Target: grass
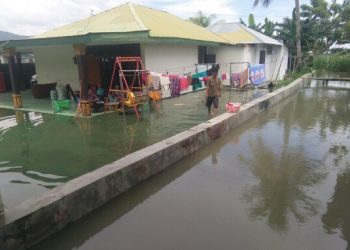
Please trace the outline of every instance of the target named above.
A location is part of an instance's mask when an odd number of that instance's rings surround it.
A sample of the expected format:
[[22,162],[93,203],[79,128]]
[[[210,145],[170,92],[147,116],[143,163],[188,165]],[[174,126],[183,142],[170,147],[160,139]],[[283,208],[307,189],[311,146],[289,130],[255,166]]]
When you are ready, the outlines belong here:
[[283,80],[277,81],[277,86],[283,87],[281,86],[286,86],[298,78],[305,74],[313,72],[311,68],[304,68],[300,70],[295,72],[288,76],[288,78]]

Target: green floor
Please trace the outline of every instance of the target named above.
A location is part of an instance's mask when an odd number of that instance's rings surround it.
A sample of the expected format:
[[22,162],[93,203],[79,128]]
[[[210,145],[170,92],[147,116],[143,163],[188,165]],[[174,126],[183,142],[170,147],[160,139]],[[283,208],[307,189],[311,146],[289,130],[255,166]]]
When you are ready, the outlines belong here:
[[[24,90],[26,91],[21,91],[22,101],[23,107],[18,110],[25,111],[39,112],[42,113],[53,114],[69,116],[75,116],[76,114],[76,106],[73,102],[70,110],[62,110],[62,112],[55,113],[53,108],[51,99],[49,98],[41,99],[37,99],[33,98],[31,90]],[[8,92],[4,93],[0,93],[0,108],[9,109],[14,109],[12,101],[12,94],[11,92]],[[103,112],[101,113],[93,113],[92,116],[103,114]]]

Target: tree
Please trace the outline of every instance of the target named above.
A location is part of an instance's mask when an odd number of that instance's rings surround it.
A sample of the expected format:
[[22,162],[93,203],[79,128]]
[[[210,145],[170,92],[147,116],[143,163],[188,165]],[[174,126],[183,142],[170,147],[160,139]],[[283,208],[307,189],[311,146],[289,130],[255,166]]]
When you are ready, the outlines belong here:
[[200,26],[204,27],[208,27],[216,17],[216,15],[212,15],[206,16],[202,11],[198,11],[194,17],[190,17],[189,20],[190,21]]
[[[296,46],[297,50],[296,63],[296,68],[298,68],[300,66],[301,62],[301,30],[300,11],[300,5],[299,0],[295,0],[296,17],[296,21],[295,26],[296,24]],[[263,7],[268,7],[272,1],[273,0],[254,0],[254,6],[256,6],[260,3],[261,3]]]
[[255,23],[255,19],[253,14],[249,14],[248,19],[248,26],[240,17],[240,23],[249,28],[255,30],[259,32],[262,32],[261,23],[257,24]]
[[268,36],[273,37],[274,35],[276,24],[272,21],[267,18],[265,18],[264,23],[264,25],[262,27],[263,33]]

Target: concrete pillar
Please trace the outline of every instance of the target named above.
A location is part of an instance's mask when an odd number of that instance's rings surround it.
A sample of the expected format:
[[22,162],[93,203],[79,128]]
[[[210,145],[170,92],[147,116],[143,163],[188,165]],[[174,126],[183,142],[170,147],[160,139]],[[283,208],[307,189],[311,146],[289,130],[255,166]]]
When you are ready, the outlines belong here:
[[9,72],[11,85],[12,89],[12,97],[14,108],[21,108],[22,106],[22,99],[20,93],[20,88],[19,81],[16,68],[15,57],[15,49],[13,48],[7,48],[9,49],[5,49],[6,55],[8,59]]
[[86,52],[86,47],[83,43],[78,45],[74,45],[74,53],[78,68],[79,75],[79,79],[81,91],[80,95],[81,95],[80,105],[82,116],[87,117],[91,116],[91,113],[90,104],[88,100],[88,82],[87,73]]
[[26,89],[25,82],[23,78],[23,70],[21,57],[21,53],[16,52],[15,55],[16,68],[17,74],[19,85],[20,90],[24,90]]

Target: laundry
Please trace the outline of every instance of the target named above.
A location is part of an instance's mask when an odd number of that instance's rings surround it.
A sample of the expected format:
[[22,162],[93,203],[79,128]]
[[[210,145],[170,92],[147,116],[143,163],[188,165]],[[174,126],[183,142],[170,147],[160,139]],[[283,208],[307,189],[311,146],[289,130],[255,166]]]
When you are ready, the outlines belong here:
[[199,78],[192,78],[192,84],[191,82],[193,89],[194,92],[196,89],[202,88],[202,80],[201,82]]
[[230,79],[230,83],[231,87],[236,87],[243,88],[243,87],[246,83],[248,79],[248,69],[245,70],[239,73],[235,73],[231,74]]
[[222,81],[227,80],[227,73],[224,73],[221,75],[221,79]]
[[188,89],[189,85],[187,76],[185,77],[180,77],[180,90],[183,91]]
[[171,97],[179,97],[180,95],[180,79],[178,75],[169,75],[170,83],[170,91]]

